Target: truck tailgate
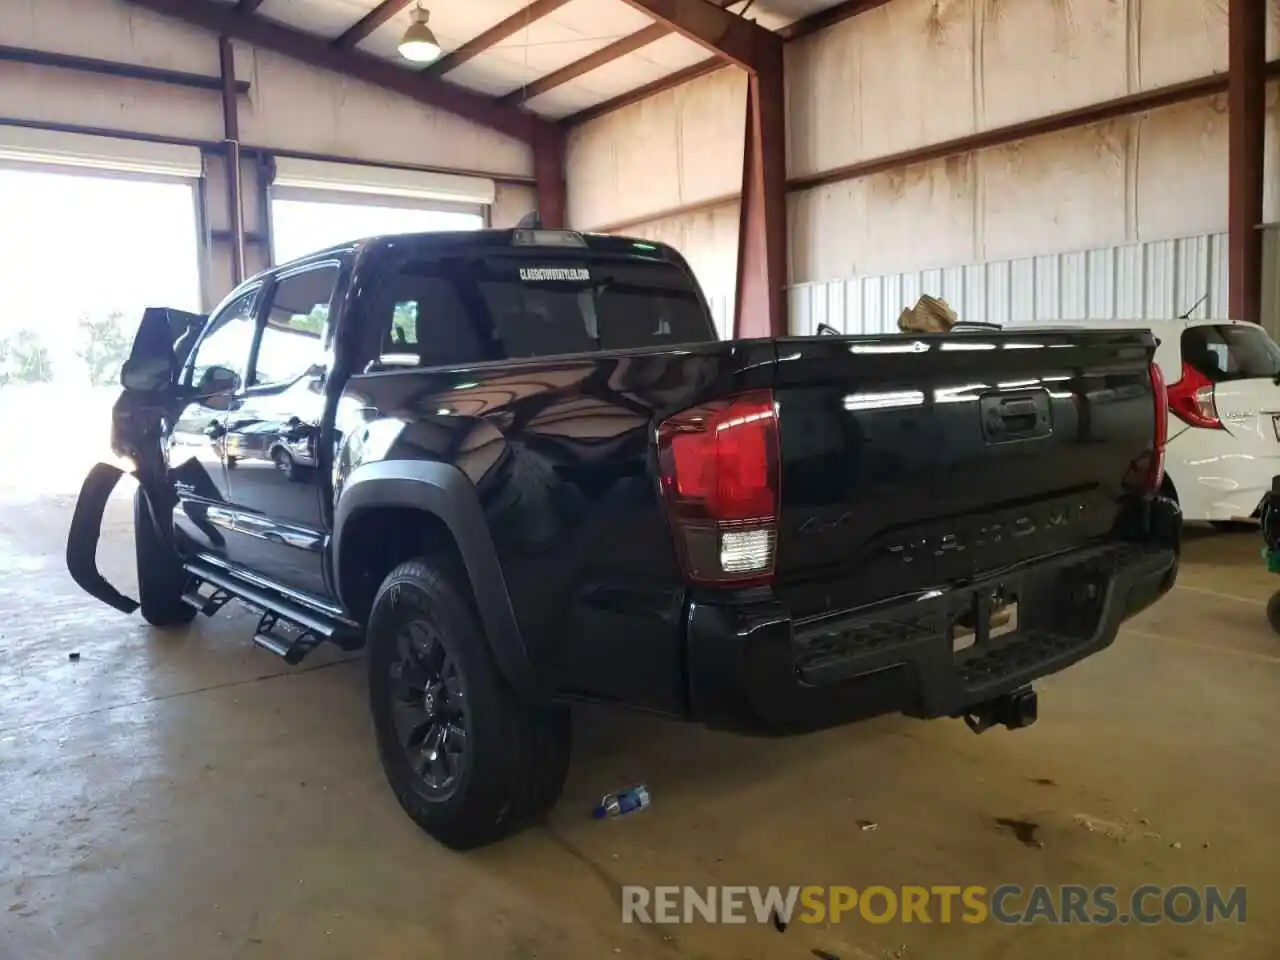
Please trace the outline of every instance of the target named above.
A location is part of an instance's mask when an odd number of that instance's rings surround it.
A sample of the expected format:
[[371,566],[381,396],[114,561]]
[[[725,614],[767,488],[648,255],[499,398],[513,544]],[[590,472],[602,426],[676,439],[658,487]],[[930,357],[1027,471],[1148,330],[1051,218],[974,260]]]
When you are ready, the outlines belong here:
[[1032,333],[955,333],[946,336],[859,338],[819,337],[778,340],[775,391],[779,414],[782,506],[778,538],[776,588],[796,615],[857,606],[959,582],[1018,563],[1108,539],[1125,501],[1136,496],[1139,477],[1153,446],[1155,405],[1148,366],[1156,344],[1148,331],[1045,330]]

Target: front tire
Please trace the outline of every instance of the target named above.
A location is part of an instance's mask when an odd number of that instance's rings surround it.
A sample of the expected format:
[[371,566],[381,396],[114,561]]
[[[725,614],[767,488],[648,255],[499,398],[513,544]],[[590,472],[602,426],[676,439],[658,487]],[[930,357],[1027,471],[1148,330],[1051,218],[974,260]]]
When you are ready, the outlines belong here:
[[299,482],[302,478],[301,469],[291,454],[282,448],[278,448],[273,455],[273,459],[277,468],[292,482]]
[[370,703],[381,764],[398,801],[411,818],[438,841],[454,849],[470,849],[498,840],[543,816],[558,800],[568,768],[570,733],[568,712],[562,708],[536,707],[523,703],[497,668],[470,597],[443,565],[416,559],[399,565],[384,581],[373,604],[367,634]]
[[148,623],[157,627],[171,627],[190,623],[198,611],[181,599],[189,580],[180,560],[155,526],[143,491],[138,488],[134,496],[135,549],[141,613]]

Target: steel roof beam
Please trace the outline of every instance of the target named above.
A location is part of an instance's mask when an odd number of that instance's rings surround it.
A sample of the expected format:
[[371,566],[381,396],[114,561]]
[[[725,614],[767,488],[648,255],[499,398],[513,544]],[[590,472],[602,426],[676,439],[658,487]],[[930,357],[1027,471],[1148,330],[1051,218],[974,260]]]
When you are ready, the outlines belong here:
[[331,71],[387,89],[429,106],[446,111],[530,144],[546,122],[517,107],[501,103],[438,78],[407,71],[391,63],[355,50],[340,49],[321,38],[205,0],[125,0],[132,4],[283,55],[315,67]]

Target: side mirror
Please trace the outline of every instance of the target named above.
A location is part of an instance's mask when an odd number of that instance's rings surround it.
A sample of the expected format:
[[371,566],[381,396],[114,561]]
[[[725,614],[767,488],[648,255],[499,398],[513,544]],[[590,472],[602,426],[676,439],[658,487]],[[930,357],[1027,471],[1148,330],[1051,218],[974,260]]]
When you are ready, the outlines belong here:
[[127,390],[138,392],[155,392],[171,386],[173,371],[171,365],[167,358],[155,357],[131,357],[123,364],[121,372],[121,384]]
[[[164,308],[147,307],[121,371],[121,384],[127,391],[146,393],[160,392],[174,386],[177,374],[192,344],[207,321],[207,317]],[[174,351],[179,341],[183,344],[179,352]]]
[[205,368],[194,390],[194,395],[202,399],[205,405],[214,409],[229,409],[231,399],[241,388],[241,379],[237,372],[229,368],[215,365]]

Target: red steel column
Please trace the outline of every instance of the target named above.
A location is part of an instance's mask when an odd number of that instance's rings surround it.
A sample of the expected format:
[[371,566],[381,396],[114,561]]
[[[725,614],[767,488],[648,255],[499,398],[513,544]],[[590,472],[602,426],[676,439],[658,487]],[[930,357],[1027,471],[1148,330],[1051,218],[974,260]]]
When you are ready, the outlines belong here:
[[544,123],[536,127],[533,142],[534,167],[537,208],[542,225],[550,229],[560,229],[567,226],[567,195],[565,165],[565,153],[566,135],[559,127]]
[[1265,70],[1266,0],[1229,0],[1229,178],[1228,193],[1229,305],[1231,319],[1259,322],[1261,318],[1262,277],[1263,153],[1265,133]]
[[755,58],[757,67],[749,76],[738,250],[738,266],[734,326],[735,338],[782,336],[788,333],[787,302],[787,208],[785,94],[782,43],[757,45]]

